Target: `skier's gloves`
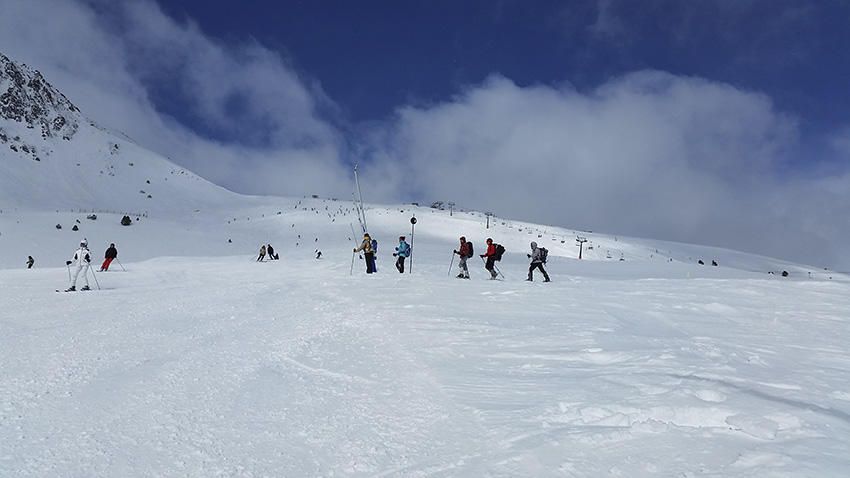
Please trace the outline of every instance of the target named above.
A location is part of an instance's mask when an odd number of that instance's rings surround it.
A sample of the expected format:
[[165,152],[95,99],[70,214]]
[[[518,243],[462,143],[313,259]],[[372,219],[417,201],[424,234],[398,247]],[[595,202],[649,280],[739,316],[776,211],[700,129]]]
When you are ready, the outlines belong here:
[[70,261],[66,261],[66,265],[69,265],[73,262],[69,260]]
[[399,254],[396,253],[393,253],[392,256],[395,257]]
[[531,258],[531,255],[529,254],[526,255],[528,256],[526,257]]

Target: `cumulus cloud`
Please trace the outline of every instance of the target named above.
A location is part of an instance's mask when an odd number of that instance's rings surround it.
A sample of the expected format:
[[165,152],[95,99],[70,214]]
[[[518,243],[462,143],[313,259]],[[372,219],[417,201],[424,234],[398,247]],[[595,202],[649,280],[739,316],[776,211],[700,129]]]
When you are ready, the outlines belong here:
[[617,233],[718,245],[832,265],[841,259],[844,248],[830,239],[848,231],[833,220],[834,214],[842,214],[848,197],[847,182],[842,176],[796,178],[783,172],[800,147],[799,129],[794,118],[777,111],[767,96],[702,79],[682,77],[654,71],[630,73],[583,94],[568,86],[557,88],[545,86],[521,87],[498,75],[446,102],[424,108],[402,107],[381,135],[374,136],[373,154],[383,177],[396,177],[398,190],[408,189],[415,195],[440,198],[499,215]]

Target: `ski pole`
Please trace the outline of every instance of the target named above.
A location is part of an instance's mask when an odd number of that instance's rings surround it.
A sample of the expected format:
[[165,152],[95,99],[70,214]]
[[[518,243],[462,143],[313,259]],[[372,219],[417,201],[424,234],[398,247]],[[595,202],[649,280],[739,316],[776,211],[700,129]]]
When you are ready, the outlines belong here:
[[[505,279],[505,277],[501,272],[497,266],[495,265],[495,261],[493,264],[494,269],[497,273],[497,274],[502,276],[503,279]],[[485,264],[485,268],[486,266],[486,258],[485,260],[482,256],[482,260]]]
[[454,255],[455,255],[453,252],[450,264],[447,275],[450,276],[451,274],[451,270],[453,265]]
[[355,260],[356,252],[353,252],[352,254],[351,267],[350,271],[350,275],[353,275],[354,262]]
[[66,264],[67,272],[68,270],[69,284],[71,280],[70,265],[68,264]]
[[96,274],[89,264],[87,267],[87,271],[88,270],[90,269],[95,282],[98,288],[98,290],[101,290],[101,288],[98,281],[96,277]]
[[124,272],[126,272],[126,270],[122,264],[121,265],[120,259],[119,261],[117,257],[115,258],[116,262],[117,262]]

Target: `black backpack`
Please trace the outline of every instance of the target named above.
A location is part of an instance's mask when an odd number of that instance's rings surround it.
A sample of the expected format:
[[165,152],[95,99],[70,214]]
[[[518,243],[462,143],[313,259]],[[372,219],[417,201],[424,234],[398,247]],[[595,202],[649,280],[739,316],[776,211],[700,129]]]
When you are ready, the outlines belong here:
[[543,264],[547,262],[548,255],[548,251],[545,247],[541,247],[540,250],[540,258]]
[[495,244],[495,251],[494,260],[497,261],[501,261],[502,257],[505,252],[505,248],[500,244]]
[[468,255],[465,257],[469,258],[474,257],[474,250],[472,242],[468,241],[467,240],[468,250]]

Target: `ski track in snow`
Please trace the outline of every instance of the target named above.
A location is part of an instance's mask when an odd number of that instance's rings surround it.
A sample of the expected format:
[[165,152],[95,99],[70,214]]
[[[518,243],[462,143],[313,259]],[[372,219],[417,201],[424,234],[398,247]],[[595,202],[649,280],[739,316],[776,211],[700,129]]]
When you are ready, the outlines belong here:
[[733,271],[694,269],[696,278],[665,264],[580,264],[553,257],[550,284],[523,282],[523,257],[503,262],[506,281],[485,281],[481,265],[470,262],[473,281],[446,278],[448,242],[439,242],[439,232],[418,240],[415,275],[396,275],[385,248],[377,276],[364,276],[360,260],[349,277],[351,253],[348,242],[324,248],[325,260],[289,254],[291,246],[278,245],[283,260],[259,265],[247,256],[152,259],[98,275],[103,291],[55,295],[68,278],[65,268],[0,271],[0,476],[345,476],[370,477],[843,476],[850,465],[850,355],[845,348],[850,335],[850,288],[845,281],[782,281]]

